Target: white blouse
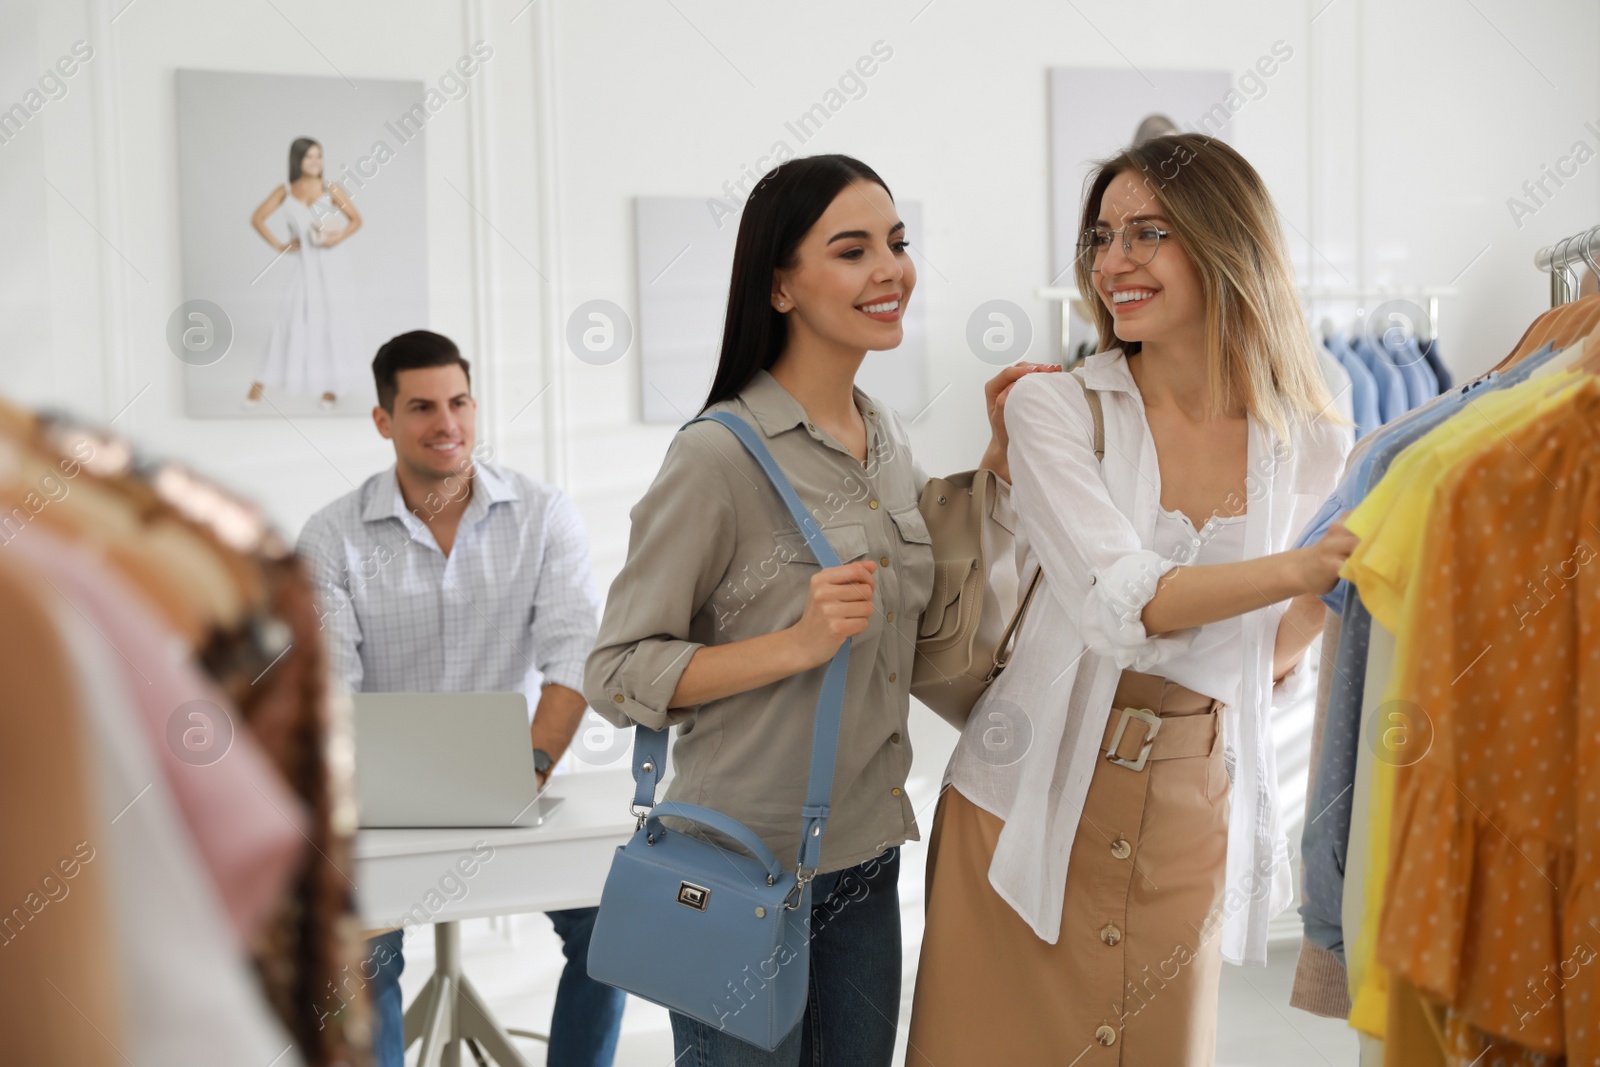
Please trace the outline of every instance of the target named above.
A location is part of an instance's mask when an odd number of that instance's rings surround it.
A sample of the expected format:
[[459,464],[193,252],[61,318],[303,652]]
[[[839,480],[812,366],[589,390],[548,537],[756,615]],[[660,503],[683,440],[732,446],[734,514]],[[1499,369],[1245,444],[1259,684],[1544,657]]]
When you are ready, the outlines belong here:
[[[1195,646],[1203,627],[1150,637],[1140,619],[1160,577],[1180,563],[1156,551],[1160,493],[1157,457],[1138,389],[1119,349],[1090,356],[1078,372],[1101,395],[1106,443],[1103,467],[1094,459],[1090,410],[1081,389],[1064,374],[1026,376],[1013,387],[1006,406],[1019,576],[1041,565],[1045,574],[1009,665],[976,705],[944,780],[1005,822],[989,871],[990,882],[1043,940],[1056,943],[1073,842],[1121,669],[1163,674]],[[1230,814],[1221,951],[1227,961],[1265,964],[1268,923],[1293,900],[1288,845],[1279,822],[1270,716],[1274,700],[1293,700],[1309,685],[1308,656],[1276,689],[1272,682],[1272,652],[1285,601],[1238,618],[1236,681],[1225,699],[1224,730],[1237,757]],[[1333,489],[1348,449],[1347,434],[1325,420],[1295,423],[1286,442],[1252,417],[1249,426],[1247,506],[1242,528],[1242,559],[1285,550]]]
[[[1228,704],[1235,699],[1244,667],[1240,651],[1243,625],[1239,616],[1200,626],[1191,645],[1163,663],[1161,673],[1168,679]],[[1160,507],[1153,548],[1163,559],[1172,560],[1179,566],[1235,563],[1244,560],[1246,514],[1212,517],[1197,531],[1186,514]],[[1232,736],[1225,736],[1230,774],[1235,764]]]

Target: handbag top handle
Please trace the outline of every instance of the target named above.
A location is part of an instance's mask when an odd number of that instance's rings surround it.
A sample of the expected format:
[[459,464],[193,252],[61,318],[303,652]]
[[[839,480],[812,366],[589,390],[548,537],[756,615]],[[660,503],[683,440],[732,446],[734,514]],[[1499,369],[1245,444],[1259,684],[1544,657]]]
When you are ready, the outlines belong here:
[[[820,862],[821,842],[829,813],[851,640],[846,638],[828,665],[817,702],[806,800],[802,810],[802,834],[797,866],[805,882]],[[807,544],[823,568],[839,566],[842,562],[756,432],[740,417],[724,412],[714,412],[686,422],[680,430],[701,421],[716,421],[732,431],[765,472],[799,528]],[[655,731],[639,724],[635,729],[633,772],[636,784],[633,810],[642,826],[645,816],[637,810],[655,805],[655,791],[664,769],[670,727]]]

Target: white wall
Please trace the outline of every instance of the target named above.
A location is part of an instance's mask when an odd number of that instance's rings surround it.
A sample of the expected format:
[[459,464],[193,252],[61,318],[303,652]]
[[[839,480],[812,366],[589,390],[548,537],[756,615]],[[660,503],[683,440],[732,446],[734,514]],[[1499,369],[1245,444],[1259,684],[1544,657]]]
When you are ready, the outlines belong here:
[[[633,355],[605,368],[580,363],[556,344],[565,310],[596,296],[635,306],[630,199],[639,193],[712,197],[782,138],[801,151],[848,151],[872,163],[901,197],[926,203],[920,287],[930,315],[932,395],[951,387],[913,430],[925,466],[946,470],[974,462],[985,434],[978,389],[989,370],[964,348],[965,316],[981,301],[1003,296],[1045,316],[1032,292],[1048,275],[1045,69],[1053,65],[1246,68],[1282,39],[1295,53],[1235,117],[1238,145],[1273,187],[1306,281],[1321,284],[1456,284],[1462,295],[1444,306],[1446,358],[1462,373],[1481,370],[1506,350],[1546,302],[1546,282],[1529,264],[1535,247],[1600,220],[1600,164],[1588,164],[1518,229],[1505,203],[1581,138],[1600,148],[1600,73],[1589,59],[1600,32],[1600,11],[1579,0],[1541,5],[1536,21],[1508,2],[1321,0],[1200,5],[1157,0],[1138,6],[1015,0],[1003,9],[944,0],[872,7],[825,1],[780,16],[732,0],[664,5],[560,0],[312,4],[218,6],[195,1],[22,4],[36,8],[39,69],[82,36],[97,49],[62,100],[49,104],[24,135],[44,136],[48,251],[50,353],[18,353],[22,322],[0,324],[5,393],[107,419],[136,397],[116,424],[152,451],[185,458],[259,500],[292,533],[311,510],[385,462],[385,450],[363,422],[214,423],[181,416],[181,366],[162,344],[164,319],[180,300],[172,71],[181,67],[434,79],[477,38],[497,49],[469,96],[428,125],[431,325],[458,338],[478,362],[484,435],[511,461],[569,487],[589,518],[602,576],[614,573],[626,535],[626,510],[651,475],[671,430],[638,424],[639,371]],[[806,145],[785,128],[879,40],[894,50],[866,86]]]

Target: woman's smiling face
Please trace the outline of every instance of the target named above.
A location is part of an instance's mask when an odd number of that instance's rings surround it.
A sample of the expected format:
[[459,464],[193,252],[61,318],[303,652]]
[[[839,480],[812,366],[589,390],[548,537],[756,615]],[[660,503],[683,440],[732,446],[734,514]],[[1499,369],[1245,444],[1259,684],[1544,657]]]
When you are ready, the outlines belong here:
[[806,333],[832,346],[854,351],[895,349],[903,340],[903,316],[916,280],[916,269],[908,253],[905,227],[888,192],[875,182],[857,181],[841,191],[795,249],[795,266],[774,271],[772,305],[789,316],[791,337]]
[[1116,336],[1124,342],[1157,341],[1191,332],[1204,323],[1205,309],[1201,279],[1144,178],[1128,170],[1115,176],[1101,198],[1096,225],[1117,231],[1146,222],[1169,234],[1160,239],[1154,257],[1147,263],[1137,264],[1127,255],[1119,232],[1093,262],[1095,289],[1113,317]]

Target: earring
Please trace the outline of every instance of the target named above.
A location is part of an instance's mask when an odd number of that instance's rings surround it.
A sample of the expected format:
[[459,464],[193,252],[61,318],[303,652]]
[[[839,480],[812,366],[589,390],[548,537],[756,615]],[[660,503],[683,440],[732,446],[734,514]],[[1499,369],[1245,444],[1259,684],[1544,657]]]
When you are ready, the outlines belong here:
[[787,306],[786,305],[785,301],[779,300],[777,306],[780,310]]

